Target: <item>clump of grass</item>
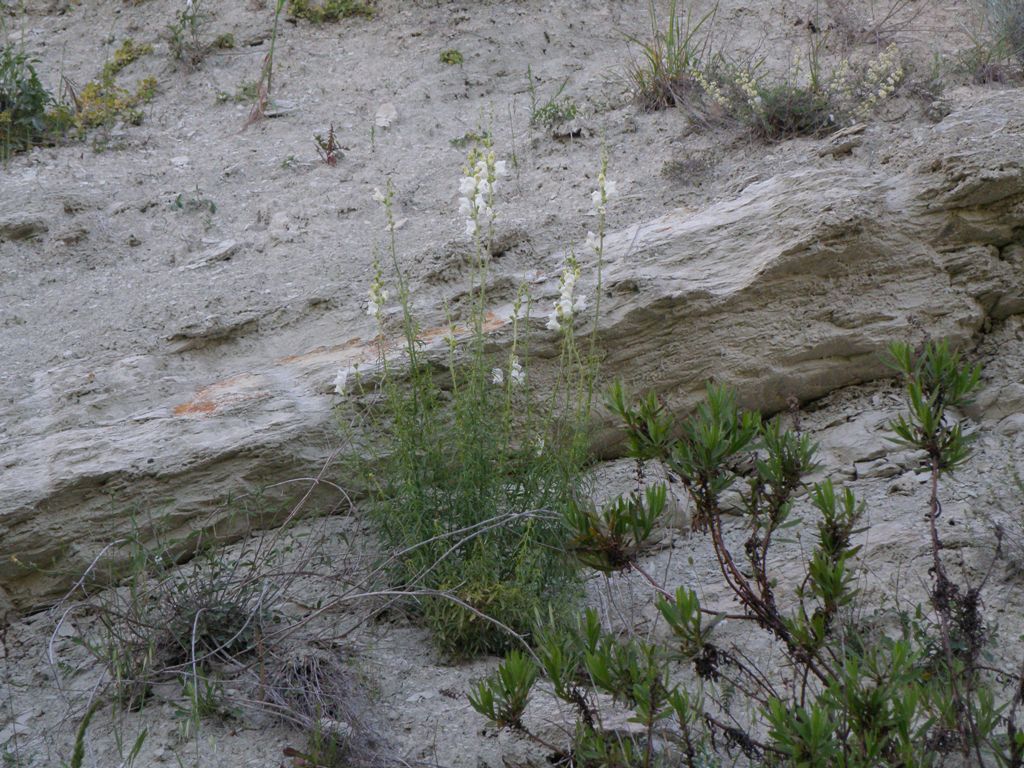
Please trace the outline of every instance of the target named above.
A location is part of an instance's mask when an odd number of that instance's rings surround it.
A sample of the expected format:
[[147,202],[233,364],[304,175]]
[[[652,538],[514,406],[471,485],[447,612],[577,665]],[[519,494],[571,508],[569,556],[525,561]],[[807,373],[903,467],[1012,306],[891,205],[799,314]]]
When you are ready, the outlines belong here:
[[359,0],[323,0],[319,3],[309,0],[288,0],[288,10],[292,17],[307,20],[314,23],[334,22],[347,18],[357,17],[370,18],[374,15],[375,9],[372,3]]
[[972,28],[968,30],[972,44],[959,55],[961,69],[966,70],[977,83],[1010,81],[1018,77],[1024,68],[1024,0],[975,0],[976,18]]
[[696,20],[689,9],[683,13],[677,0],[669,0],[667,27],[661,28],[654,0],[650,0],[648,13],[651,30],[650,36],[646,41],[630,35],[627,39],[640,47],[640,56],[626,64],[625,76],[636,102],[645,110],[657,110],[678,105],[696,85],[692,72],[704,69],[709,58],[712,27],[717,10],[717,4],[707,13]]
[[353,766],[374,764],[383,750],[384,740],[370,728],[367,722],[368,703],[362,686],[356,678],[352,668],[337,649],[329,650],[315,648],[296,652],[271,649],[261,673],[259,689],[264,709],[278,720],[295,727],[307,736],[306,744],[301,750],[292,748],[285,754],[313,761],[314,765],[332,766],[336,765]]
[[106,665],[117,701],[130,710],[144,705],[153,684],[164,680],[185,679],[193,697],[208,704],[215,689],[207,676],[219,663],[236,661],[255,654],[260,637],[274,616],[274,595],[279,594],[258,570],[267,564],[257,562],[253,550],[229,561],[212,548],[205,548],[191,564],[180,570],[167,550],[146,548],[136,540],[127,578],[123,587],[96,595],[91,602],[101,628],[97,637],[84,639],[84,645]]

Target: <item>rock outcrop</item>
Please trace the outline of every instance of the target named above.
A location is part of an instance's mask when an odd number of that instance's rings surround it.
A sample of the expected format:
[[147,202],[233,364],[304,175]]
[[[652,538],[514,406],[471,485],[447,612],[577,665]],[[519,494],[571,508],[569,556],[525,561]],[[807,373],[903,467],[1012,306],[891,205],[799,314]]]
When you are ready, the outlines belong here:
[[[914,137],[901,151],[918,158],[898,173],[845,156],[827,168],[785,174],[746,187],[737,196],[694,214],[677,211],[609,235],[598,332],[606,377],[621,377],[636,390],[654,388],[678,409],[692,405],[710,378],[736,387],[745,405],[770,411],[784,408],[789,397],[810,400],[837,388],[888,374],[880,355],[889,341],[930,335],[965,345],[991,321],[1024,311],[1024,104],[1012,92],[991,95]],[[129,355],[111,367],[75,364],[37,373],[27,392],[16,392],[0,409],[4,438],[0,456],[0,612],[7,596],[17,609],[34,608],[59,595],[104,547],[136,526],[146,537],[156,532],[171,537],[205,526],[229,535],[237,508],[223,502],[232,493],[314,475],[341,442],[332,418],[333,382],[339,369],[372,367],[378,352],[369,317],[361,328],[350,328],[343,343],[322,337],[322,322],[309,331],[307,347],[281,357],[274,339],[265,338],[265,362],[210,381],[172,355]],[[559,338],[537,321],[533,370],[540,377]],[[548,281],[534,286],[538,307],[550,307],[557,291],[557,257],[553,257]],[[507,327],[510,307],[495,306],[487,329],[500,341]],[[3,223],[8,237],[21,237],[38,223]],[[426,288],[418,295],[438,308],[446,287]],[[441,332],[427,333],[426,349],[442,349]],[[593,275],[585,275],[580,288],[593,290]],[[218,370],[231,370],[231,359],[218,361]]]

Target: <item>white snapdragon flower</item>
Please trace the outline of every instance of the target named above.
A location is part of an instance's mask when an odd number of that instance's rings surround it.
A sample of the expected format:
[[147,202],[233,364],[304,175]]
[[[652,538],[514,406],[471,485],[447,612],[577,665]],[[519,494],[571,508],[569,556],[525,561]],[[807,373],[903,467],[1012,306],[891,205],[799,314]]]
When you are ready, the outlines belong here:
[[[525,384],[526,374],[517,356],[512,356],[509,372],[511,382],[513,386],[517,386]],[[505,382],[505,374],[502,368],[496,367],[491,370],[492,378],[493,385],[503,386]]]
[[464,175],[459,182],[459,214],[467,218],[466,233],[471,237],[476,236],[481,230],[493,222],[495,215],[492,205],[497,189],[497,179],[507,175],[507,162],[496,160],[493,152],[485,152],[474,148],[470,153]]
[[599,214],[603,214],[608,200],[617,195],[617,182],[607,180],[603,167],[598,176],[598,188],[592,192],[591,197],[593,209]]
[[602,248],[599,236],[592,231],[588,231],[586,237],[586,246],[596,253],[600,253]]
[[510,377],[514,385],[521,385],[525,383],[526,375],[525,371],[520,363],[519,358],[515,356],[513,356],[510,368]]
[[376,274],[369,290],[368,301],[366,314],[377,318],[383,310],[389,295],[387,290],[383,286],[382,276],[379,270]]
[[349,374],[348,369],[339,369],[334,382],[334,390],[339,395],[344,395],[345,393],[347,381]]
[[580,268],[574,257],[570,257],[560,279],[559,297],[554,306],[554,312],[549,318],[547,328],[551,330],[562,330],[571,327],[574,317],[586,308],[587,303],[585,297],[581,295],[576,295],[576,285],[580,275]]

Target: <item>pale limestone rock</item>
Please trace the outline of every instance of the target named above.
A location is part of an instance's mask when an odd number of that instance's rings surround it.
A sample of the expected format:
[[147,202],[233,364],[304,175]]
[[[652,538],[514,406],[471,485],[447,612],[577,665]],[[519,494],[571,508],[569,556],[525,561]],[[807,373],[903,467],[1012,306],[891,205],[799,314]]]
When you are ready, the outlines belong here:
[[[889,341],[919,338],[918,327],[960,346],[990,320],[1024,308],[1021,260],[1013,245],[1024,225],[1024,103],[1011,91],[980,100],[918,135],[899,150],[920,158],[909,170],[891,176],[880,166],[865,167],[855,155],[832,167],[787,173],[748,186],[736,196],[695,213],[676,211],[609,234],[598,335],[605,378],[620,377],[636,392],[654,387],[672,408],[684,410],[696,403],[710,378],[736,388],[744,406],[775,412],[792,397],[807,401],[847,385],[890,375],[880,356]],[[37,372],[26,389],[11,393],[0,409],[5,441],[0,446],[0,585],[19,609],[38,607],[61,593],[107,545],[131,531],[133,515],[144,536],[159,528],[166,538],[215,525],[223,535],[243,526],[222,500],[253,488],[315,474],[340,442],[332,416],[333,384],[340,368],[372,372],[378,351],[372,319],[362,317],[340,332],[310,321],[306,346],[296,348],[293,326],[288,349],[270,333],[201,360],[171,354],[127,357],[113,364],[84,360]],[[416,302],[431,307],[439,327],[424,332],[425,355],[445,355],[442,299],[458,296],[456,286],[423,286]],[[559,340],[540,320],[531,346],[536,358],[530,374],[543,384]],[[853,473],[854,463],[880,459],[878,434],[867,430],[836,457]],[[558,259],[552,259],[545,281],[533,285],[536,307],[551,307],[558,292]],[[499,345],[507,342],[511,306],[495,306],[486,326]],[[615,454],[619,437],[609,428],[598,432],[596,449]],[[290,221],[273,218],[270,229],[274,238],[294,237]],[[593,271],[584,275],[578,289],[593,292]]]

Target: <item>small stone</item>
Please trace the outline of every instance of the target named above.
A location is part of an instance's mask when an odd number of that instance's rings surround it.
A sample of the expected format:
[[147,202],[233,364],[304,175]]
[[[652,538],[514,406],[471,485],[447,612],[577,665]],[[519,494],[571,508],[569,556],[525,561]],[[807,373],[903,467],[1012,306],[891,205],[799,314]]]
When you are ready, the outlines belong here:
[[323,717],[318,723],[322,733],[330,736],[336,741],[342,743],[347,741],[351,738],[353,731],[352,726],[348,723]]
[[900,474],[901,468],[895,464],[889,462],[884,459],[876,459],[876,460],[864,462],[855,462],[854,466],[856,479],[873,478],[886,478],[893,477]]
[[915,494],[919,484],[917,477],[914,472],[906,472],[890,484],[887,489],[887,494],[892,495],[898,495],[911,496]]
[[130,247],[135,247],[140,246],[142,242],[136,235],[130,234],[127,239],[127,245]]
[[187,156],[178,156],[171,159],[171,164],[175,167],[182,168],[190,164],[190,158]]
[[2,730],[0,730],[0,746],[8,745],[15,737],[20,737],[25,736],[30,733],[30,729],[22,723],[15,722],[10,724]]
[[398,111],[394,104],[389,102],[385,102],[378,107],[375,116],[375,124],[377,127],[387,129],[398,119]]
[[0,241],[6,240],[15,241],[32,239],[46,232],[48,228],[45,220],[34,218],[26,214],[16,216],[8,217],[0,221]]
[[1024,432],[1024,413],[1019,413],[1008,416],[1000,421],[997,427],[997,432],[1003,436],[1011,437]]
[[179,268],[183,270],[190,270],[195,269],[221,261],[230,260],[234,254],[238,251],[240,245],[237,241],[229,239],[221,242],[201,253],[195,262],[194,262]]
[[434,698],[438,695],[433,691],[421,691],[412,694],[406,698],[406,703],[417,703]]

